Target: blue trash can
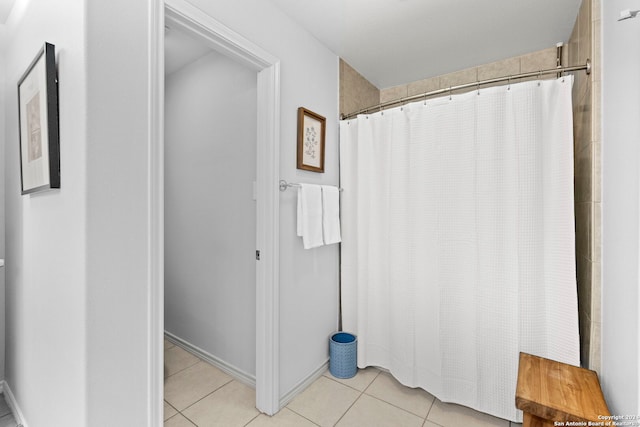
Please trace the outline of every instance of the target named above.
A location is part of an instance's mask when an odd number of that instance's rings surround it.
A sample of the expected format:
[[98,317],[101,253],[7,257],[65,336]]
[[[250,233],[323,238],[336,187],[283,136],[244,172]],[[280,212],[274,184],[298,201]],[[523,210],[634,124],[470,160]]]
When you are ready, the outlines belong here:
[[351,378],[357,374],[357,337],[351,333],[343,332],[338,332],[331,335],[330,340],[330,363],[329,361],[330,372],[334,377],[344,379]]

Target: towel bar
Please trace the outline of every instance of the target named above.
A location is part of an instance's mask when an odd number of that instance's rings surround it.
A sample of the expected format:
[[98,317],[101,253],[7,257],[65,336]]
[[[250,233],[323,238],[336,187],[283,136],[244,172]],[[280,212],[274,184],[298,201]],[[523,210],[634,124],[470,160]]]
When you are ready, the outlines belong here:
[[[288,183],[288,182],[284,180],[280,180],[279,183],[279,188],[281,192],[283,192],[287,190],[287,188],[292,187],[298,187],[301,185],[298,183]],[[338,188],[338,189],[341,193],[343,190],[342,188]]]

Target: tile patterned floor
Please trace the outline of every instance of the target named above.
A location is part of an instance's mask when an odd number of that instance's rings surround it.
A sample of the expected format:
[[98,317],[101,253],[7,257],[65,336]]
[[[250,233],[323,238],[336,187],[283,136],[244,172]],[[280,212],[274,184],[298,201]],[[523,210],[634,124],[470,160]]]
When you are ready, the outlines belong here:
[[333,377],[328,371],[272,418],[260,413],[255,409],[255,390],[241,383],[214,367],[165,340],[165,382],[164,427],[202,427],[206,426],[243,427],[364,427],[384,427],[513,427],[521,425],[484,414],[462,406],[443,403],[425,391],[402,386],[391,375],[374,368],[361,369],[354,378],[344,380]]

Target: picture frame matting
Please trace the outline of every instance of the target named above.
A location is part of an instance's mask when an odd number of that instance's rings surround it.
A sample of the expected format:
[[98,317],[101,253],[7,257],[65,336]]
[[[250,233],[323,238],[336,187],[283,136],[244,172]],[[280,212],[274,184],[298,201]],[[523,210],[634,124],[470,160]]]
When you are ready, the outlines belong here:
[[60,165],[59,124],[57,75],[55,59],[55,45],[45,42],[43,46],[18,82],[18,92],[21,186],[22,195],[50,189],[60,188]]
[[324,172],[325,149],[325,136],[326,118],[303,107],[298,107],[298,114],[297,156],[297,168],[304,170],[322,173]]

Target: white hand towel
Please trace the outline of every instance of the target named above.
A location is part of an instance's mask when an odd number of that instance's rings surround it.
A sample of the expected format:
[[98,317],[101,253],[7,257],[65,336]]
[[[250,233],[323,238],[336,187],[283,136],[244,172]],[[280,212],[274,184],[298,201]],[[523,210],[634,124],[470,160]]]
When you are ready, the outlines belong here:
[[322,186],[322,193],[323,215],[322,219],[323,223],[323,235],[325,245],[341,242],[340,225],[339,194],[339,188],[332,186]]
[[307,184],[301,184],[298,191],[297,222],[297,234],[303,238],[303,245],[305,249],[310,249],[323,245],[322,224],[322,198],[321,187],[317,185]]

